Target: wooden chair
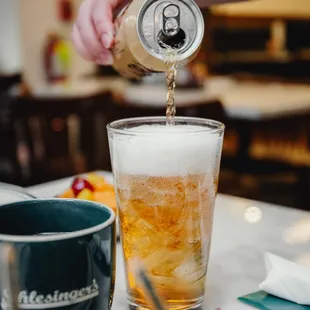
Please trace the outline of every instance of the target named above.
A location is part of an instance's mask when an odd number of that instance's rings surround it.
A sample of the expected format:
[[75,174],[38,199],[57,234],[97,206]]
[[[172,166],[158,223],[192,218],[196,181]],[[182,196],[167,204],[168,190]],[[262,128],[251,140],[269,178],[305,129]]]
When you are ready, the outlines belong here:
[[24,184],[30,184],[42,182],[98,169],[107,169],[109,166],[109,156],[105,130],[106,121],[105,116],[106,105],[111,98],[105,91],[84,96],[71,97],[41,98],[28,96],[15,98],[13,112],[16,123],[22,128],[24,144],[29,147],[29,167],[30,173],[24,176]]

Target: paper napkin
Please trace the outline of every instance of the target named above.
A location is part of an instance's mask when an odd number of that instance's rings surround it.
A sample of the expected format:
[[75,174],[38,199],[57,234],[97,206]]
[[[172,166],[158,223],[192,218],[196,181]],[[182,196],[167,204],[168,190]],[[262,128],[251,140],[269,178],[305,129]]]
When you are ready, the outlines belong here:
[[275,296],[294,302],[301,305],[310,305],[310,269],[287,260],[270,253],[265,253],[265,264],[267,271],[267,276],[265,280],[259,285],[259,288],[264,291]]

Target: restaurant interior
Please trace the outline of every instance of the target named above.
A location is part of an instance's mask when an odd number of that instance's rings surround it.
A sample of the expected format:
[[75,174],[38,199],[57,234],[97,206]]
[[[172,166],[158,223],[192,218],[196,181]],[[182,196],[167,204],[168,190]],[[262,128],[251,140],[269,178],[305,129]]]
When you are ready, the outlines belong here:
[[[205,35],[200,52],[194,61],[178,71],[176,97],[177,116],[183,115],[215,119],[224,122],[226,127],[220,176],[219,193],[227,194],[302,209],[310,210],[310,5],[310,0],[256,0],[215,6],[203,10],[205,21]],[[70,39],[71,29],[81,0],[0,0],[0,159],[0,181],[25,186],[29,186],[91,171],[111,170],[109,150],[105,125],[116,119],[139,116],[164,115],[166,92],[165,78],[162,73],[136,81],[126,80],[110,67],[99,66],[81,59],[73,49]],[[50,60],[53,52],[51,47],[58,40],[59,48],[56,52],[61,59],[63,78],[56,81],[49,76]]]

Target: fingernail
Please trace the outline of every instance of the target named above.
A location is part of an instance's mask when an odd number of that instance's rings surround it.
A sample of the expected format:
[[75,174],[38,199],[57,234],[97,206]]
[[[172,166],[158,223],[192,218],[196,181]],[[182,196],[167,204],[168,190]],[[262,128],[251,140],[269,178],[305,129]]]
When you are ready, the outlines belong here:
[[112,42],[112,38],[106,33],[104,33],[101,38],[102,43],[105,48],[108,49],[111,47]]

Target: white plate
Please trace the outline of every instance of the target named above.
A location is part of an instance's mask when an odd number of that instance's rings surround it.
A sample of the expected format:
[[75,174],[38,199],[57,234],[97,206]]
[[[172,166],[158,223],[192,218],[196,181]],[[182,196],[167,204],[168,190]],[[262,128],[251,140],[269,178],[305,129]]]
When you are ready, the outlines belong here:
[[[28,188],[27,189],[28,192],[38,198],[49,198],[54,197],[60,194],[65,190],[71,186],[73,179],[77,176],[75,176],[67,178],[58,180],[42,184],[33,186]],[[101,171],[95,171],[96,174],[103,176],[106,180],[108,182],[113,185],[113,176],[111,172]],[[119,236],[119,227],[118,220],[116,220],[116,224],[117,236]],[[79,175],[82,176],[87,175],[87,173]]]

